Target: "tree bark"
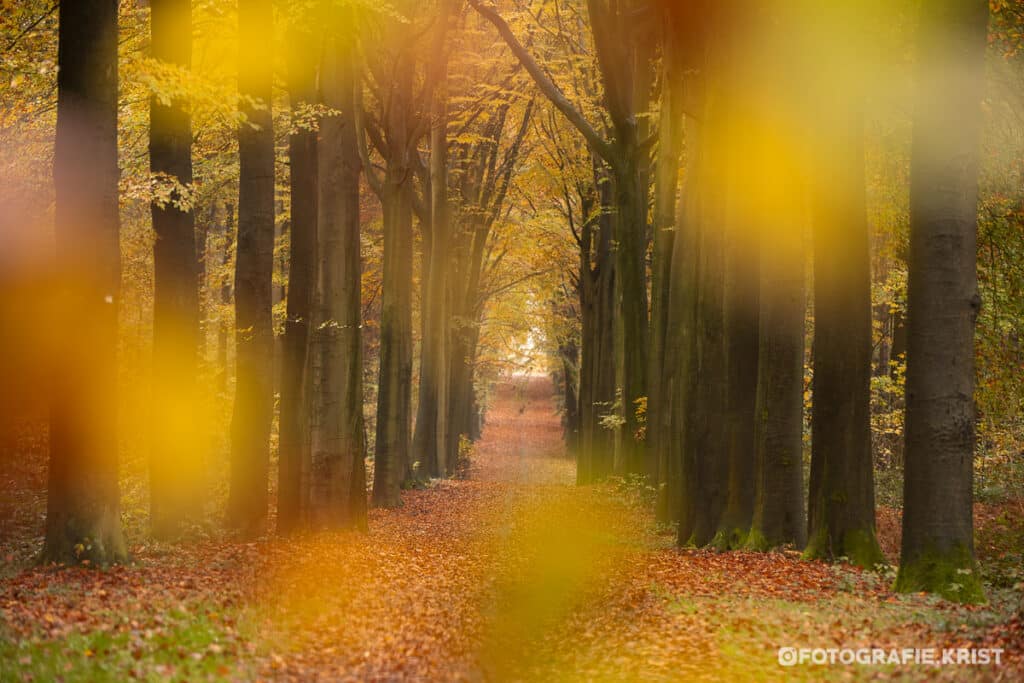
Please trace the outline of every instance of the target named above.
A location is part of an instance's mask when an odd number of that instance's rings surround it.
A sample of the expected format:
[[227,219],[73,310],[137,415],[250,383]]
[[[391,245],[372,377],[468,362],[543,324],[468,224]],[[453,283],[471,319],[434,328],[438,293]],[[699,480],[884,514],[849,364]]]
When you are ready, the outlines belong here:
[[[291,212],[290,258],[288,276],[279,426],[278,531],[284,533],[292,531],[301,523],[303,462],[307,454],[304,446],[307,423],[304,380],[313,289],[315,285],[317,220],[317,131],[299,130],[289,137]],[[292,35],[288,65],[289,91],[293,113],[304,104],[311,105],[319,101],[316,82],[318,55],[308,34]]]
[[400,490],[410,465],[411,395],[412,369],[412,310],[413,220],[412,154],[416,153],[409,120],[412,95],[413,65],[410,54],[399,55],[386,114],[388,141],[387,169],[380,199],[383,207],[384,244],[379,380],[374,461],[373,504],[379,507],[396,507],[401,505]]
[[598,189],[597,243],[595,247],[595,269],[592,275],[592,324],[589,348],[592,352],[589,370],[590,382],[590,399],[583,414],[583,449],[586,465],[578,474],[579,483],[600,482],[613,472],[614,432],[603,423],[603,418],[611,414],[615,399],[616,360],[614,342],[615,297],[617,272],[617,262],[613,248],[614,236],[614,223],[610,214],[611,192],[600,161],[594,160],[595,185]]
[[269,445],[273,408],[273,333],[271,313],[274,236],[274,142],[271,112],[272,64],[265,44],[273,29],[271,0],[239,0],[239,93],[261,104],[242,103],[242,111],[246,118],[239,128],[239,210],[235,278],[236,391],[231,431],[231,468],[227,525],[249,535],[259,533],[265,527],[268,500]]
[[235,219],[235,206],[230,203],[225,203],[224,212],[222,255],[221,260],[222,272],[220,276],[219,298],[220,310],[218,318],[217,365],[218,377],[218,385],[221,392],[225,392],[227,388],[229,371],[228,362],[228,349],[230,329],[223,311],[229,307],[232,301],[232,278],[227,275],[227,267],[231,261],[231,255],[234,250],[236,232]]
[[121,528],[118,477],[117,396],[117,328],[120,276],[117,126],[117,31],[118,3],[114,0],[64,0],[59,7],[57,128],[54,159],[56,255],[66,278],[58,303],[61,325],[68,331],[61,340],[50,419],[50,459],[45,540],[41,558],[43,562],[101,565],[127,560],[127,550]]
[[447,151],[447,55],[444,42],[450,15],[453,9],[451,0],[444,0],[439,9],[439,26],[431,65],[433,82],[431,98],[430,160],[429,169],[431,198],[430,259],[426,297],[421,313],[427,321],[421,347],[419,404],[413,439],[413,457],[419,462],[418,477],[444,477],[449,472],[446,460],[448,404],[448,312],[446,302],[448,266],[449,218]]
[[830,559],[844,557],[866,569],[884,561],[875,533],[874,485],[870,425],[870,390],[872,345],[870,263],[864,166],[862,118],[852,110],[853,102],[841,102],[837,111],[822,116],[829,125],[836,124],[834,135],[821,136],[829,155],[816,169],[817,187],[814,196],[814,309],[812,438],[808,530],[809,543],[805,557]]
[[681,46],[676,43],[677,26],[666,19],[666,33],[664,37],[662,96],[659,124],[659,144],[655,178],[651,299],[651,343],[648,362],[647,447],[647,473],[650,483],[658,488],[658,517],[663,520],[668,519],[667,498],[668,447],[671,437],[669,429],[671,411],[665,386],[666,354],[665,350],[669,316],[668,310],[671,274],[671,260],[676,230],[676,207],[685,118],[682,105],[685,91],[685,80]]
[[686,171],[677,232],[673,247],[669,301],[669,328],[675,332],[665,348],[671,412],[669,466],[667,497],[668,508],[674,520],[678,520],[677,543],[683,545],[689,543],[694,530],[697,477],[694,445],[697,437],[697,403],[696,396],[699,374],[698,312],[699,308],[699,273],[701,238],[700,222],[702,213],[701,203],[706,194],[705,126],[702,120],[690,117],[686,126]]
[[[735,199],[730,197],[730,207],[725,225],[725,277],[723,297],[724,313],[723,329],[726,376],[725,458],[728,466],[728,494],[713,544],[721,550],[736,549],[744,542],[752,524],[755,485],[755,408],[758,374],[759,284],[759,236],[746,229],[755,222],[746,211],[737,208]],[[729,176],[736,178],[735,162]]]
[[[154,537],[166,539],[178,535],[189,518],[201,513],[203,465],[195,426],[197,357],[199,334],[198,275],[194,213],[188,197],[173,189],[166,201],[151,204],[154,233],[154,327],[153,331],[154,407],[150,468],[151,484],[151,529]],[[150,100],[150,167],[160,183],[175,182],[186,187],[192,184],[191,118],[185,101],[162,103],[157,95]],[[187,71],[191,62],[191,0],[154,0],[151,4],[152,52],[154,59]]]
[[974,370],[974,328],[981,301],[977,289],[976,252],[979,144],[988,4],[982,0],[937,0],[923,7],[919,37],[917,106],[911,155],[910,254],[908,265],[908,297],[904,507],[901,562],[896,585],[897,591],[931,591],[959,601],[984,601],[984,596],[976,565],[973,540]]
[[[759,356],[755,414],[755,438],[756,476],[754,514],[747,546],[752,549],[764,550],[790,543],[801,549],[805,542],[806,526],[804,513],[802,451],[804,339],[805,298],[803,232],[800,222],[799,202],[785,200],[769,202],[765,214],[774,220],[762,243],[760,266]],[[792,192],[797,182],[791,178],[789,183],[780,183],[779,192]]]
[[355,126],[355,88],[359,82],[355,66],[354,46],[346,36],[329,38],[326,42],[320,78],[323,103],[339,113],[321,121],[318,151],[318,250],[313,325],[310,331],[308,365],[310,463],[307,519],[311,528],[366,528],[365,461],[361,335],[361,280],[359,202],[361,160]]
[[[698,547],[705,545],[711,541],[717,529],[721,513],[726,503],[728,479],[726,405],[726,365],[722,345],[724,340],[724,278],[725,250],[723,229],[722,158],[705,161],[709,175],[698,226],[699,240],[696,335],[698,372],[694,398],[689,409],[694,413],[695,427],[692,443],[695,479],[692,530],[689,543]],[[710,120],[705,128],[714,131],[706,137],[710,145],[709,156],[723,148],[719,123]],[[721,112],[714,112],[711,116],[721,116]]]

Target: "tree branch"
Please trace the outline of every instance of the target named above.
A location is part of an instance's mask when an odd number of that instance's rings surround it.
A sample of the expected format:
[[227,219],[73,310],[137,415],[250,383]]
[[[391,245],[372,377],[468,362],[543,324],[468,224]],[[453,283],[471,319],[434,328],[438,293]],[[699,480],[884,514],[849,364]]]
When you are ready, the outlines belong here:
[[594,150],[599,155],[610,165],[616,165],[617,161],[612,145],[594,129],[579,110],[575,108],[558,86],[550,80],[533,57],[518,40],[507,23],[492,6],[484,6],[477,0],[468,0],[475,10],[495,27],[514,55],[531,76],[541,91],[564,116],[577,128]]

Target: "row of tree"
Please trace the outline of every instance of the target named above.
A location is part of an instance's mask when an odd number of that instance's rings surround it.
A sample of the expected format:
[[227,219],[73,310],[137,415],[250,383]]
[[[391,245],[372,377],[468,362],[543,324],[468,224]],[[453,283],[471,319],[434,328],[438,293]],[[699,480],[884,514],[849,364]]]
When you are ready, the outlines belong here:
[[[492,279],[506,253],[492,238],[531,143],[545,148],[578,251],[574,297],[555,297],[552,316],[578,310],[580,330],[562,347],[580,484],[615,474],[645,476],[658,487],[660,516],[678,522],[680,543],[764,549],[791,542],[813,555],[877,562],[870,441],[871,301],[862,112],[871,87],[862,67],[863,36],[855,31],[860,3],[835,3],[825,8],[778,2],[677,3],[647,0],[530,3],[509,22],[510,7],[441,0],[428,5],[366,7],[364,2],[298,4],[276,14],[289,44],[287,83],[293,122],[288,145],[290,241],[279,419],[278,525],[281,530],[365,525],[360,196],[364,185],[381,201],[384,246],[373,503],[397,506],[404,482],[452,472],[461,440],[480,428],[475,377],[483,302],[502,288]],[[980,0],[941,0],[922,7],[912,167],[905,502],[901,587],[980,596],[972,571],[973,326],[978,307],[975,270],[978,129],[987,8]],[[111,0],[61,2],[55,177],[58,255],[67,274],[60,312],[76,335],[64,339],[51,431],[51,475],[45,558],[103,563],[125,557],[118,511],[115,406],[118,293],[117,3]],[[266,527],[274,402],[272,313],[276,204],[272,50],[276,9],[269,0],[239,0],[238,218],[234,282],[236,367],[228,523],[249,535]],[[198,507],[200,467],[182,460],[195,409],[200,272],[192,191],[191,92],[153,93],[150,115],[150,167],[172,189],[153,200],[155,436],[151,461],[153,532],[174,537]],[[192,52],[190,0],[152,1],[150,53],[171,71],[188,72]],[[813,398],[809,501],[805,502],[802,444],[807,261],[814,261]],[[413,401],[414,263],[417,224],[420,246],[420,345],[418,390]],[[492,26],[514,64],[469,39]],[[547,103],[543,107],[527,95],[531,81]]]
[[[556,144],[552,154],[565,166],[581,155],[591,161],[564,178],[564,206],[581,250],[576,280],[581,320],[579,375],[566,369],[567,403],[576,403],[568,431],[576,443],[581,484],[613,474],[645,476],[659,487],[659,515],[678,524],[679,544],[763,550],[791,543],[813,558],[845,557],[867,568],[883,560],[876,538],[869,402],[872,367],[872,303],[862,115],[871,91],[862,3],[831,3],[828,8],[771,2],[692,3],[587,1],[589,40],[583,47],[559,36],[543,48],[578,54],[591,49],[603,92],[597,97],[571,82],[567,96],[493,5],[473,1],[583,142]],[[974,326],[979,306],[976,264],[979,135],[988,7],[982,0],[946,0],[921,7],[911,181],[903,550],[897,586],[904,591],[931,590],[965,601],[982,597],[973,554],[972,489],[974,434]],[[804,366],[807,300],[805,262],[813,262],[811,465],[807,500],[803,456]],[[676,199],[681,156],[685,157],[681,202]],[[558,27],[570,3],[555,6]],[[645,278],[645,258],[650,243],[650,285]]]
[[[514,175],[525,159],[535,108],[516,65],[479,49],[470,39],[475,15],[452,0],[372,8],[360,3],[298,3],[277,8],[268,0],[238,2],[238,198],[226,210],[230,221],[237,206],[234,264],[235,399],[231,421],[228,526],[250,536],[267,528],[275,393],[275,228],[281,209],[275,183],[274,52],[266,48],[283,32],[287,46],[286,80],[292,115],[288,139],[288,263],[284,294],[287,310],[280,353],[277,526],[283,533],[299,528],[365,527],[367,434],[364,422],[363,289],[360,241],[366,224],[360,208],[365,187],[380,201],[383,229],[379,370],[374,441],[373,505],[400,506],[400,489],[415,480],[453,473],[461,440],[479,434],[481,414],[476,387],[481,323],[487,301],[537,273],[507,272],[508,239],[495,237],[496,226],[507,221]],[[58,139],[56,156],[58,245],[67,270],[81,278],[67,283],[63,312],[84,332],[68,342],[53,424],[52,461],[45,560],[106,563],[126,557],[117,504],[116,362],[119,266],[117,108],[117,2],[81,0],[60,6]],[[206,480],[194,423],[201,418],[197,372],[202,333],[200,305],[205,233],[196,226],[192,114],[199,96],[187,84],[194,26],[191,0],[154,0],[151,4],[149,53],[171,86],[152,88],[148,154],[154,183],[166,189],[151,200],[154,240],[153,415],[150,475],[152,533],[159,538],[176,538],[201,512]],[[420,372],[417,401],[413,401],[414,254],[418,236],[420,248]],[[459,81],[449,74],[453,52],[466,72]]]

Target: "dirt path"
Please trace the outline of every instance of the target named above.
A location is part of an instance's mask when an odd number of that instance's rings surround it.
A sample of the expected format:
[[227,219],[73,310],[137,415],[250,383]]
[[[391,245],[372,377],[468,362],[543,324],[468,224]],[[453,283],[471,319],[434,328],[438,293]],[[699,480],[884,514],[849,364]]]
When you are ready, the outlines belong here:
[[[971,621],[977,612],[889,594],[888,578],[800,560],[795,555],[678,551],[669,532],[659,532],[644,502],[649,493],[620,483],[588,488],[574,487],[575,465],[565,456],[550,383],[544,378],[499,387],[482,438],[474,449],[469,480],[443,482],[430,490],[407,493],[403,510],[372,513],[369,536],[309,539],[294,550],[306,555],[275,560],[278,571],[260,602],[271,605],[266,622],[284,626],[274,642],[288,643],[263,674],[304,679],[313,675],[356,680],[406,678],[455,680],[820,680],[821,667],[783,668],[778,664],[779,647],[941,647],[964,642],[964,632],[937,631],[935,625]],[[831,673],[860,678],[883,676],[960,680],[967,674],[1013,680],[1006,670],[933,670],[857,667]]]
[[788,554],[716,553],[675,549],[670,531],[658,529],[648,513],[647,492],[615,482],[595,487],[575,487],[573,462],[565,457],[549,380],[535,379],[498,387],[482,439],[474,447],[468,480],[446,480],[426,489],[405,492],[402,509],[370,512],[370,534],[336,533],[242,544],[222,539],[181,546],[150,544],[134,548],[140,563],[106,572],[32,569],[0,581],[0,680],[123,680],[129,677],[160,680],[521,680],[544,681],[806,680],[893,677],[915,680],[1021,680],[1021,642],[1002,643],[1011,665],[998,668],[780,667],[779,647],[940,647],[993,642],[994,625],[1008,617],[1000,608],[963,608],[887,592],[889,578],[801,560]]

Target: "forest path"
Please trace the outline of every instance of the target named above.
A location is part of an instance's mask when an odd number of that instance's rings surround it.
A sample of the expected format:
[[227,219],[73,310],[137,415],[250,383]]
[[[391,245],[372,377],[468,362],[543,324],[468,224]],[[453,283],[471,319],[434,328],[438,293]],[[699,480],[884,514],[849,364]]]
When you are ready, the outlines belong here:
[[[103,571],[28,567],[0,579],[0,681],[27,680],[19,671],[31,671],[32,680],[99,681],[142,680],[415,681],[746,681],[896,678],[902,680],[1024,680],[1024,637],[1011,642],[997,624],[1013,606],[961,607],[916,596],[895,596],[887,589],[892,578],[827,564],[802,562],[793,553],[721,553],[676,549],[671,531],[657,527],[650,515],[650,491],[614,481],[589,487],[574,486],[574,463],[565,457],[551,381],[533,377],[498,386],[482,438],[474,446],[468,478],[439,481],[426,488],[404,492],[402,509],[370,511],[368,532],[321,533],[244,542],[221,536],[181,544],[141,543],[132,548],[138,563]],[[930,668],[779,666],[779,647],[946,647],[970,644],[1006,647],[1007,666]]]
[[[319,535],[272,547],[271,572],[260,578],[255,603],[261,641],[274,649],[263,660],[262,674],[271,679],[428,680],[817,680],[822,672],[814,667],[785,668],[778,665],[778,647],[926,643],[913,600],[895,601],[885,588],[885,578],[800,560],[792,554],[679,551],[669,531],[658,529],[649,513],[649,491],[617,482],[591,487],[575,487],[575,464],[565,456],[551,382],[546,378],[521,378],[497,388],[482,437],[474,446],[468,479],[438,482],[426,490],[405,492],[403,509],[370,512],[370,534]],[[878,675],[871,667],[846,671],[858,678]]]
[[[274,570],[257,581],[254,616],[263,641],[275,645],[263,674],[273,678],[386,679],[405,677],[437,680],[535,678],[549,680],[551,660],[540,649],[575,607],[593,602],[626,556],[639,555],[638,508],[594,490],[575,488],[575,463],[566,457],[551,382],[546,378],[518,378],[497,388],[482,437],[473,447],[468,477],[432,483],[428,489],[404,492],[402,509],[370,511],[370,534],[321,534],[274,547],[279,553],[268,565]],[[553,651],[566,649],[561,639],[548,642]]]

